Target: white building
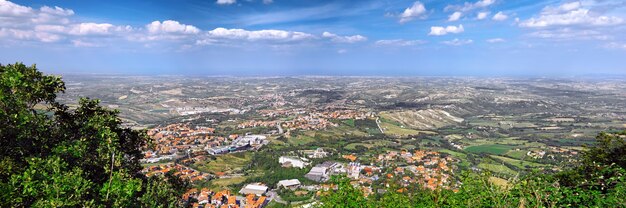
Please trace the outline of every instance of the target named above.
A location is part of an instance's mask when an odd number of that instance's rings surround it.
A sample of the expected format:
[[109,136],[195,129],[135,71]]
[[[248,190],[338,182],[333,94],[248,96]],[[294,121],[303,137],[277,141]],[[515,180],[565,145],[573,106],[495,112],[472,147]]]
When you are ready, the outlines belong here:
[[303,160],[304,159],[292,158],[294,157],[281,156],[279,159],[279,163],[284,166],[296,167],[297,168],[303,168],[305,167],[310,164],[308,162]]
[[291,179],[289,180],[282,180],[278,182],[277,186],[293,190],[299,188],[301,184],[299,180],[297,179]]
[[264,195],[267,191],[268,189],[268,187],[260,183],[251,183],[253,184],[248,184],[238,192],[243,195],[254,194],[258,196]]

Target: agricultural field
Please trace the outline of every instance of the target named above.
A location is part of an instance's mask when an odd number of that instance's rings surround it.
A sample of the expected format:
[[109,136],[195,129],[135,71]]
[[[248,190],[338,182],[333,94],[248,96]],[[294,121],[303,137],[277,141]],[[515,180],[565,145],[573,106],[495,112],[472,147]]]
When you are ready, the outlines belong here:
[[512,146],[497,144],[486,144],[484,145],[472,146],[465,148],[465,151],[473,153],[484,153],[500,155],[504,154],[513,148]]

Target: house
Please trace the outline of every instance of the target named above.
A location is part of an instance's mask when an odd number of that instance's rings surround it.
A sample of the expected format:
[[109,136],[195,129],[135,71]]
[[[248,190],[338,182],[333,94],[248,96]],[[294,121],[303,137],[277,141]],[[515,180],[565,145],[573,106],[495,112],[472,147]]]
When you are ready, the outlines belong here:
[[284,167],[289,167],[304,168],[304,167],[309,165],[308,162],[304,161],[301,159],[290,157],[285,156],[281,156],[279,159],[279,163]]
[[243,188],[239,191],[239,193],[244,195],[253,194],[259,196],[263,195],[267,192],[268,188],[267,186],[262,184],[263,183],[251,183],[253,184],[248,184]]
[[277,186],[293,190],[299,188],[301,184],[299,180],[297,179],[291,179],[289,180],[282,180],[277,183]]

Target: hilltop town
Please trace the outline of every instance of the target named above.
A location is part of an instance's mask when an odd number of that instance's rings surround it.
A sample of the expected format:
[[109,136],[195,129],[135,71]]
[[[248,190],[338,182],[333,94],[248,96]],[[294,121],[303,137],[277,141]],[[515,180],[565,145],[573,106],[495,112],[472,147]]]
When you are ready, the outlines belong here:
[[[577,161],[583,144],[592,142],[597,132],[626,127],[626,84],[621,80],[611,80],[601,83],[591,80],[577,80],[438,78],[375,78],[301,77],[267,78],[192,78],[176,77],[161,79],[152,77],[104,78],[94,82],[81,81],[85,77],[70,77],[66,95],[61,96],[61,100],[72,102],[71,98],[80,96],[101,97],[103,105],[120,110],[124,126],[145,130],[150,140],[142,149],[143,174],[149,176],[171,174],[193,185],[182,197],[192,207],[248,207],[309,206],[334,187],[332,177],[345,177],[365,195],[380,195],[392,188],[399,192],[411,189],[445,189],[455,191],[460,188],[459,177],[464,172],[489,172],[494,183],[505,184],[509,179],[533,172],[553,172],[561,170],[566,162]],[[105,88],[109,85],[117,85],[115,89]]]

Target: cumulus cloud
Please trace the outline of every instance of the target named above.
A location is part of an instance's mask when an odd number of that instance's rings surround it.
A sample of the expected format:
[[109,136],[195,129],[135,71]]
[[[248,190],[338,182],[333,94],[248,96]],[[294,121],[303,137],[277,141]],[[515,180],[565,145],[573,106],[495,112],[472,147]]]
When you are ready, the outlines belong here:
[[365,37],[360,35],[346,36],[339,36],[339,35],[328,32],[323,32],[322,37],[327,38],[334,42],[341,43],[353,43],[365,41],[368,39]]
[[473,10],[487,7],[495,3],[495,0],[480,0],[474,3],[466,2],[462,5],[449,5],[444,8],[444,11],[456,11],[467,12]]
[[236,0],[217,0],[216,3],[222,5],[228,5],[236,3]]
[[527,20],[519,22],[519,26],[533,28],[543,28],[557,26],[611,26],[620,24],[624,22],[622,18],[615,16],[608,16],[593,12],[588,8],[583,8],[580,2],[564,3],[557,7],[545,7],[540,14]]
[[509,17],[502,12],[499,12],[495,14],[492,18],[493,20],[498,21],[503,21],[507,19]]
[[154,21],[146,26],[146,28],[150,34],[151,33],[155,34],[158,33],[169,33],[190,34],[196,34],[200,32],[200,29],[192,25],[190,25],[182,24],[176,21],[171,20],[167,20],[162,22],[158,21]]
[[402,14],[400,14],[400,18],[399,23],[404,23],[412,20],[416,18],[424,17],[426,10],[424,4],[419,1],[415,1],[411,7],[406,8]]
[[448,27],[435,26],[431,27],[431,30],[429,34],[427,35],[440,36],[445,35],[449,33],[460,33],[464,32],[463,24],[458,26],[446,26]]
[[457,12],[452,13],[449,17],[448,21],[455,21],[459,20],[462,16],[462,13],[457,11]]
[[131,30],[130,26],[123,27],[121,26],[115,26],[111,24],[107,23],[79,23],[81,24],[72,25],[69,30],[68,33],[74,35],[106,35],[111,34],[114,32],[118,32],[129,31]]
[[16,4],[9,1],[1,0],[0,1],[0,16],[5,17],[17,17],[28,16],[32,15],[34,11],[33,10],[32,8]]
[[[11,39],[16,40],[23,40],[45,42],[49,43],[62,41],[73,42],[72,38],[94,36],[109,36],[126,33],[133,29],[129,26],[118,26],[107,23],[72,22],[70,18],[76,13],[73,10],[56,6],[52,7],[47,6],[43,6],[37,9],[20,5],[4,0],[0,0],[0,29],[2,32],[2,36],[7,42]],[[85,46],[77,42],[73,45],[80,46]]]
[[212,30],[207,32],[204,37],[196,41],[196,45],[212,45],[224,42],[230,40],[260,41],[280,42],[284,43],[298,41],[302,41],[314,39],[315,37],[314,35],[302,32],[293,31],[275,30],[259,30],[253,31],[242,29],[216,28]]
[[455,38],[455,39],[448,41],[443,41],[442,43],[447,45],[454,46],[460,46],[469,44],[473,43],[473,40],[469,39],[465,40],[460,40],[462,39]]
[[505,42],[505,40],[501,38],[495,38],[491,39],[487,39],[486,42],[491,43],[500,43]]
[[479,12],[477,15],[477,19],[480,20],[486,19],[487,17],[490,13],[491,12]]
[[420,40],[410,40],[396,39],[393,39],[389,40],[379,40],[375,42],[375,45],[380,46],[410,46],[422,44],[426,43],[426,41]]

